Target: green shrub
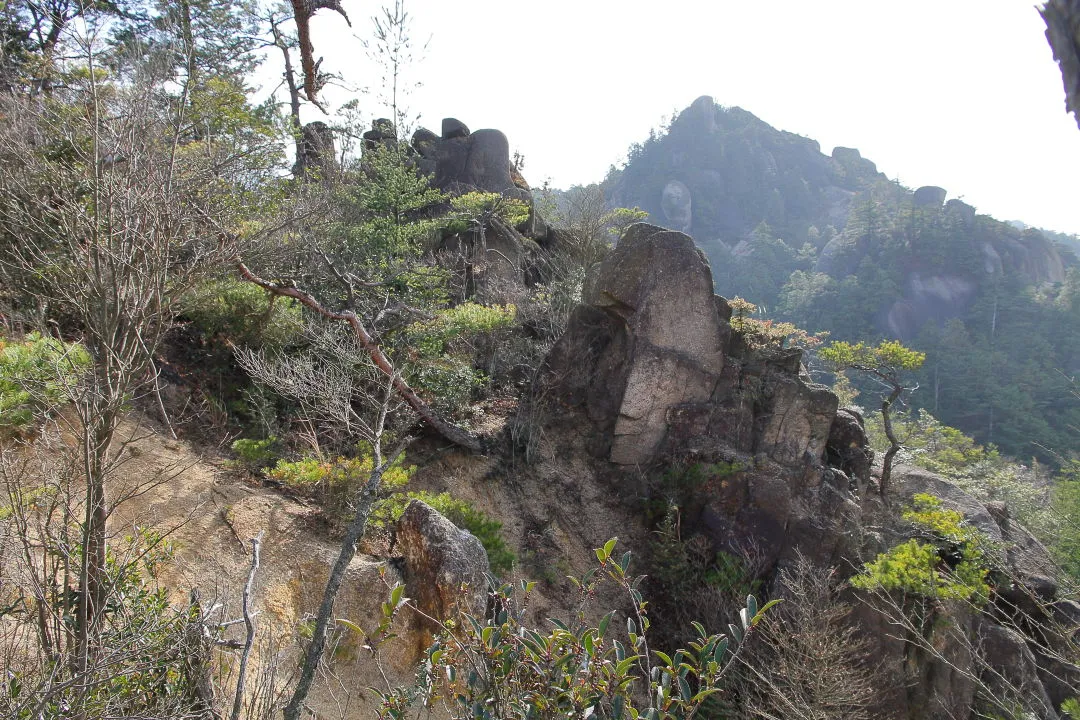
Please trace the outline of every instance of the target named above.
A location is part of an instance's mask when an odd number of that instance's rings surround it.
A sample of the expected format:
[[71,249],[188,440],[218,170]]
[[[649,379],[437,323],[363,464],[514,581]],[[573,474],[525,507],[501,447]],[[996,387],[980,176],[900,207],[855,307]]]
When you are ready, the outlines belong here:
[[[851,580],[852,587],[865,590],[894,591],[931,598],[972,600],[981,604],[988,600],[990,588],[987,579],[988,572],[984,550],[985,539],[977,529],[965,524],[959,512],[942,508],[940,499],[928,494],[918,494],[913,497],[914,505],[902,515],[930,540],[914,538],[898,545],[865,565],[861,573]],[[946,556],[955,560],[951,566],[944,560]]]
[[190,292],[181,300],[181,314],[208,337],[222,336],[231,342],[273,348],[281,347],[295,341],[303,331],[303,322],[300,305],[291,299],[274,297],[254,284],[236,279],[223,279],[204,283]]
[[513,304],[487,306],[471,302],[465,302],[436,313],[434,320],[415,324],[409,330],[415,348],[425,356],[436,357],[443,354],[447,350],[447,345],[456,340],[471,340],[477,336],[512,327],[516,314],[516,308]]
[[682,537],[678,506],[671,505],[653,533],[650,544],[650,577],[656,597],[656,617],[659,622],[661,639],[670,642],[679,642],[693,634],[693,621],[699,621],[712,626],[725,626],[735,618],[730,617],[731,610],[743,598],[760,590],[761,584],[745,558],[725,551],[717,551],[706,537],[697,533],[687,538]]
[[[168,589],[155,581],[162,565],[171,560],[172,550],[155,531],[138,528],[132,535],[114,539],[106,555],[106,586],[110,591],[99,613],[99,646],[108,651],[103,660],[80,673],[72,672],[76,647],[52,648],[58,654],[40,665],[7,671],[0,697],[0,716],[23,720],[37,720],[41,718],[170,717],[190,716],[195,709],[196,658],[191,657],[191,645],[187,640],[194,608],[174,608],[169,601]],[[31,601],[29,589],[12,588],[27,595],[5,610],[29,626],[38,624],[38,601]],[[54,603],[47,611],[58,613],[70,610],[65,605],[77,590],[54,579],[44,596]]]
[[474,394],[488,383],[485,374],[473,368],[471,361],[447,355],[436,358],[427,359],[411,367],[408,376],[408,381],[416,391],[422,394],[437,411],[454,419],[459,419],[472,401]]
[[67,400],[91,361],[89,354],[81,344],[67,343],[32,332],[21,341],[0,338],[0,433],[22,432]]
[[1069,699],[1063,702],[1060,710],[1072,720],[1080,720],[1080,697]]
[[234,441],[230,447],[237,456],[240,464],[247,469],[253,472],[260,470],[273,464],[278,455],[277,451],[278,439],[275,435],[261,440],[241,438]]
[[[403,457],[384,473],[382,480],[382,498],[376,501],[369,517],[368,528],[387,529],[399,520],[409,502],[414,499],[423,501],[445,516],[458,527],[466,530],[476,536],[486,550],[492,571],[498,573],[509,571],[516,559],[501,534],[502,524],[471,505],[444,492],[436,494],[425,491],[403,491],[415,470],[415,466],[406,466]],[[337,522],[347,521],[351,516],[350,502],[362,484],[368,481],[373,466],[371,455],[355,458],[340,457],[329,460],[309,458],[294,461],[282,460],[264,473],[267,479],[280,483],[287,489],[316,499],[322,506],[328,517]]]
[[[700,712],[707,701],[722,692],[722,678],[775,600],[759,608],[756,598],[747,596],[728,635],[710,635],[699,622],[692,639],[679,649],[660,650],[652,634],[647,602],[639,589],[643,578],[627,574],[632,554],[614,555],[614,539],[595,551],[600,565],[573,581],[579,590],[582,610],[566,622],[552,618],[544,629],[533,629],[526,621],[529,597],[536,583],[521,581],[522,600],[514,597],[513,587],[504,584],[490,594],[494,612],[482,617],[465,616],[449,619],[421,662],[414,685],[379,693],[378,717],[384,720],[403,720],[423,708],[456,720],[531,720],[538,718],[608,718],[612,720],[689,720]],[[584,609],[597,594],[601,581],[615,585],[630,601],[632,609],[624,622],[609,611],[598,623],[586,623]],[[373,632],[365,634],[365,642],[376,652],[383,641],[392,637],[393,615],[409,602],[398,585],[383,608],[384,622]]]
[[372,513],[371,523],[377,527],[387,527],[399,520],[409,502],[414,499],[424,502],[445,516],[459,528],[467,530],[479,540],[486,550],[491,570],[495,573],[504,573],[512,568],[516,558],[507,545],[501,534],[502,524],[462,500],[455,498],[448,493],[432,493],[425,491],[396,492],[377,503]]
[[[265,477],[280,484],[291,491],[316,499],[330,519],[336,522],[347,522],[352,516],[351,503],[362,485],[368,481],[373,468],[373,461],[370,453],[356,458],[339,457],[328,460],[310,457],[294,461],[280,459],[275,466],[265,472]],[[393,490],[405,485],[415,470],[414,466],[405,467],[402,457],[384,472],[382,479],[383,492]]]

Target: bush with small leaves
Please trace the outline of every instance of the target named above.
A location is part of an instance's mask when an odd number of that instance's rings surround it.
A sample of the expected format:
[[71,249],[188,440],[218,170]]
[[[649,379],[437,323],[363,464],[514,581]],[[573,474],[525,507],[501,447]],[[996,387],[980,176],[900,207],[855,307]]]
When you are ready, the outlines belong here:
[[[102,646],[110,651],[83,671],[74,671],[74,649],[67,638],[75,630],[70,604],[77,588],[61,583],[59,575],[46,591],[45,599],[34,599],[34,588],[14,587],[9,589],[16,601],[3,614],[38,628],[52,641],[44,645],[50,653],[35,664],[25,655],[9,667],[0,690],[0,715],[17,720],[35,720],[74,717],[96,718],[119,717],[191,717],[199,715],[198,701],[193,690],[199,659],[191,654],[190,634],[192,623],[201,620],[192,608],[175,608],[170,604],[167,589],[154,580],[161,567],[171,559],[172,549],[153,531],[137,528],[134,534],[115,540],[108,553],[106,566],[109,594],[100,617]],[[49,547],[48,553],[63,553],[63,548]],[[78,563],[78,553],[66,559]]]
[[241,438],[234,441],[231,445],[231,449],[238,459],[237,463],[249,471],[256,472],[273,464],[278,455],[277,451],[278,439],[275,435],[264,439],[257,439]]
[[[600,565],[574,581],[584,601],[594,596],[600,581],[613,582],[627,593],[632,606],[624,624],[612,610],[595,624],[586,621],[583,609],[571,623],[551,619],[552,629],[540,631],[525,623],[527,602],[535,584],[522,581],[523,600],[516,604],[511,585],[498,586],[492,593],[493,613],[484,619],[466,615],[445,623],[444,630],[429,649],[413,686],[382,692],[379,718],[396,720],[407,717],[416,706],[439,710],[455,720],[481,720],[550,717],[668,720],[693,718],[707,700],[721,692],[721,681],[745,640],[775,601],[760,607],[752,595],[739,613],[739,623],[729,626],[730,635],[709,634],[701,624],[695,625],[697,636],[687,647],[669,653],[649,647],[650,623],[640,588],[644,578],[628,575],[631,553],[614,556],[615,538],[595,550]],[[396,597],[383,608],[388,617],[410,602],[395,588]]]
[[[340,457],[329,459],[310,457],[292,461],[283,459],[264,473],[267,479],[280,484],[291,491],[316,499],[329,519],[335,523],[344,524],[352,517],[351,503],[360,487],[369,480],[374,465],[370,454],[352,458]],[[393,490],[405,485],[415,470],[415,466],[406,466],[402,455],[397,461],[382,475],[382,486],[384,490]]]
[[924,536],[903,542],[864,566],[862,573],[851,579],[852,586],[859,589],[893,591],[931,598],[967,600],[983,605],[989,597],[988,570],[984,548],[986,540],[977,529],[964,523],[962,515],[956,511],[943,509],[939,498],[926,494],[918,494],[913,497],[914,505],[903,513],[903,518],[911,523]]
[[293,300],[274,296],[252,284],[238,279],[223,279],[204,282],[193,289],[181,299],[181,316],[187,319],[208,338],[222,337],[226,342],[272,348],[280,348],[301,339],[304,328],[300,305]]
[[90,358],[85,348],[77,343],[67,343],[32,332],[20,341],[0,337],[0,434],[24,432],[70,397],[82,374],[89,368]]

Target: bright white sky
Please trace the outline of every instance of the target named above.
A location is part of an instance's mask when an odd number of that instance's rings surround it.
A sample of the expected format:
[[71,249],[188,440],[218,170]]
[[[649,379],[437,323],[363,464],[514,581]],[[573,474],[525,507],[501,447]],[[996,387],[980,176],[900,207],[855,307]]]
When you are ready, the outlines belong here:
[[[524,174],[535,187],[548,178],[556,188],[599,181],[612,163],[620,163],[631,143],[644,140],[661,119],[707,93],[722,105],[739,105],[776,127],[816,139],[827,154],[835,144],[857,148],[886,174],[908,186],[940,185],[985,213],[1065,232],[1080,233],[1080,134],[1075,119],[1065,113],[1062,83],[1033,0],[672,0],[661,2],[593,0],[406,0],[418,44],[431,39],[424,59],[408,71],[424,84],[406,102],[423,124],[438,133],[442,117],[455,116],[472,128],[498,127],[525,158]],[[322,11],[311,25],[317,55],[325,56],[323,69],[341,73],[352,86],[377,88],[380,75],[368,62],[356,36],[369,34],[375,3],[343,0],[354,26],[350,31],[338,16]],[[387,114],[372,96],[361,103],[369,117]],[[325,98],[340,103],[351,94],[328,90]],[[304,121],[318,119],[318,111],[307,107]]]

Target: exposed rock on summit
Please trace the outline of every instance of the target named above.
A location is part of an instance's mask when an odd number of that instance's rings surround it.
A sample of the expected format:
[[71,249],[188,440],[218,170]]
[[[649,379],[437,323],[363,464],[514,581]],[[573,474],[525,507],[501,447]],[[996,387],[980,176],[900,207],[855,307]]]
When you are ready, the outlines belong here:
[[583,304],[574,311],[566,332],[547,357],[543,382],[564,404],[581,409],[590,424],[590,444],[595,455],[623,467],[681,460],[735,462],[742,470],[721,482],[703,510],[709,536],[720,546],[741,534],[758,536],[774,556],[812,536],[815,550],[828,556],[840,541],[845,514],[840,508],[850,501],[845,481],[839,490],[821,487],[833,474],[822,461],[838,403],[833,392],[810,382],[801,372],[800,350],[753,351],[730,330],[730,308],[724,299],[713,294],[709,264],[687,235],[640,223],[630,228],[622,241],[588,277]]

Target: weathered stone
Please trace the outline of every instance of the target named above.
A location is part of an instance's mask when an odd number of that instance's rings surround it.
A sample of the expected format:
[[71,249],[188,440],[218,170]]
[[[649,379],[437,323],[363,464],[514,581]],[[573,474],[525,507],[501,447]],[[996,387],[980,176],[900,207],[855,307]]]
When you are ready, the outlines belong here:
[[716,104],[714,100],[711,96],[705,95],[697,98],[689,107],[689,114],[694,120],[700,124],[700,131],[704,133],[711,133],[717,131]]
[[610,458],[612,462],[624,465],[645,465],[655,459],[655,452],[668,432],[668,414],[670,409],[685,403],[704,402],[711,397],[717,377],[675,354],[661,352],[657,348],[646,345],[638,350],[628,377],[615,426]]
[[463,184],[474,187],[481,191],[503,193],[515,188],[510,171],[509,144],[507,138],[501,131],[488,129],[474,131],[468,138],[469,151],[462,176],[458,180]]
[[1047,693],[1039,674],[1037,661],[1024,638],[1016,631],[987,622],[979,622],[978,627],[978,647],[988,668],[982,675],[982,679],[991,690],[995,698],[1020,703],[1028,713],[1033,713],[1041,720],[1057,720],[1056,706]]
[[373,150],[380,146],[387,145],[391,145],[397,143],[397,136],[395,127],[392,121],[386,118],[380,118],[373,121],[371,129],[363,133],[364,146],[365,150]]
[[461,180],[464,176],[469,155],[469,145],[467,139],[459,137],[452,139],[444,139],[437,144],[436,153],[435,185],[439,188],[445,190],[453,189],[456,185],[462,185]]
[[869,483],[873,459],[873,451],[869,446],[862,416],[856,410],[843,408],[838,410],[830,428],[826,449],[826,455],[828,463],[852,476],[864,487]]
[[792,368],[792,377],[777,378],[770,385],[770,412],[764,416],[764,421],[755,450],[765,454],[778,463],[794,466],[804,462],[817,463],[824,455],[832,421],[837,410],[837,397],[826,386],[810,384],[797,378],[798,368]]
[[622,318],[636,343],[645,342],[659,349],[683,355],[707,372],[718,373],[723,367],[723,350],[727,335],[726,328],[721,327],[713,292],[711,272],[707,261],[688,236],[646,224],[636,224],[628,230],[618,245],[588,278],[583,295],[584,302],[594,305]]
[[914,191],[913,198],[913,204],[917,207],[941,208],[947,195],[947,191],[943,188],[935,186],[922,186]]
[[[441,621],[455,616],[456,612],[461,611],[476,615],[482,614],[486,603],[486,573],[489,569],[487,555],[479,540],[466,531],[458,528],[450,521],[428,505],[418,500],[412,500],[406,508],[396,527],[396,541],[405,562],[406,593],[426,615]],[[431,625],[428,630],[438,629]]]
[[469,128],[462,122],[455,118],[443,118],[441,127],[442,139],[448,139],[463,138],[470,135]]
[[965,227],[969,228],[974,224],[976,213],[976,209],[972,206],[956,198],[946,201],[944,208],[946,215]]
[[[1034,644],[1029,644],[1029,648],[1034,656],[1038,669],[1038,674],[1046,696],[1049,700],[1051,707],[1058,708],[1067,700],[1077,698],[1080,687],[1080,665],[1065,660],[1062,652],[1047,652],[1039,646]],[[1077,638],[1074,636],[1067,647],[1074,652],[1076,647]],[[1058,715],[1050,715],[1049,718],[1057,719]]]
[[316,121],[307,124],[302,129],[294,173],[299,176],[315,171],[326,174],[336,166],[333,131],[327,124],[320,121]]

